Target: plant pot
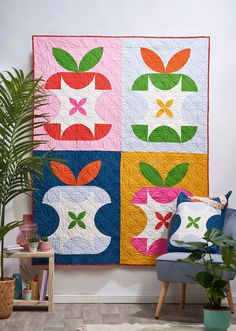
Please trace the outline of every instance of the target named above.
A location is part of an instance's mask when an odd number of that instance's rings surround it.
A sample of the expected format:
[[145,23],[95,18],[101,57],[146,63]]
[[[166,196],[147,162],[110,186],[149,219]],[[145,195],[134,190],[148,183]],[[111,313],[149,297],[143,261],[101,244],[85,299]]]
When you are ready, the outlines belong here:
[[204,324],[207,330],[210,331],[226,331],[230,325],[230,309],[227,307],[220,307],[216,308],[210,307],[205,307],[204,310]]
[[28,301],[32,299],[32,290],[24,289],[23,292],[23,299],[27,301],[28,299]]
[[28,245],[29,248],[29,252],[36,252],[38,248],[39,244],[39,242],[29,242]]
[[39,250],[44,252],[45,251],[50,251],[51,249],[51,244],[48,240],[48,242],[41,241],[39,244]]
[[6,278],[2,281],[0,281],[0,319],[8,318],[11,315],[13,307],[14,301],[14,295],[15,279],[11,278]]

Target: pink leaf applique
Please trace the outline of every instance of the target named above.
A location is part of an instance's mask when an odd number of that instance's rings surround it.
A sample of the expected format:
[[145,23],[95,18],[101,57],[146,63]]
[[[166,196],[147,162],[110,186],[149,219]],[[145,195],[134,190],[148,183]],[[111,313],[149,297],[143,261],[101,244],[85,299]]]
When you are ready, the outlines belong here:
[[82,106],[86,103],[87,99],[88,98],[83,98],[78,102],[78,106]]
[[73,109],[72,107],[69,113],[69,115],[72,115],[76,113],[77,111],[77,107],[73,107]]

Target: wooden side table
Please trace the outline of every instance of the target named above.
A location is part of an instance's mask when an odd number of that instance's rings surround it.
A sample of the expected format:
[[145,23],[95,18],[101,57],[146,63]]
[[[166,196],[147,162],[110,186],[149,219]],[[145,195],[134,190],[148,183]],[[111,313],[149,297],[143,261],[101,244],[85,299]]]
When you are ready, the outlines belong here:
[[48,300],[41,301],[39,300],[31,300],[27,301],[22,299],[15,299],[14,302],[14,306],[25,306],[25,307],[29,306],[48,307],[48,311],[51,312],[53,311],[53,307],[54,285],[54,252],[52,251],[41,252],[41,251],[34,252],[30,252],[22,251],[24,252],[8,253],[4,253],[4,258],[48,258],[49,260],[49,265],[48,286]]

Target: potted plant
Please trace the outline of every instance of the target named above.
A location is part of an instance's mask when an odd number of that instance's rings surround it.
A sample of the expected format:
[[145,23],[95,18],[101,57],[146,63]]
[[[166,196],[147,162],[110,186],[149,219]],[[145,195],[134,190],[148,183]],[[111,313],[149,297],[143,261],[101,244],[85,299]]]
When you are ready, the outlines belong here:
[[49,241],[48,242],[48,237],[44,236],[46,237],[42,237],[40,242],[39,247],[40,251],[47,251],[51,250],[51,245]]
[[[202,266],[203,270],[198,273],[192,278],[197,282],[206,290],[206,298],[208,302],[204,307],[204,323],[208,331],[215,331],[217,330],[222,331],[226,331],[230,324],[230,310],[228,307],[222,306],[222,300],[226,298],[227,290],[226,288],[227,282],[224,277],[224,273],[228,271],[235,271],[236,265],[236,253],[234,250],[234,246],[236,246],[236,241],[225,235],[220,230],[212,228],[207,231],[200,242],[191,242],[175,241],[178,243],[194,251],[185,259],[179,261],[186,262],[196,265]],[[216,245],[220,247],[222,256],[222,263],[215,263],[209,249],[209,245]]]
[[24,281],[25,286],[23,290],[23,299],[26,300],[31,300],[32,298],[32,282],[28,280],[26,281]]
[[23,295],[23,299],[26,300],[31,300],[32,298],[32,282],[30,279],[29,281],[30,277],[29,271],[26,265],[25,264],[22,266],[20,266],[20,268],[23,274],[24,274],[24,278],[28,279],[27,280],[23,280],[24,284]]
[[14,69],[13,72],[8,72],[0,73],[0,147],[1,151],[0,166],[0,232],[2,233],[1,240],[1,252],[0,259],[1,263],[0,286],[0,295],[1,299],[0,312],[0,318],[5,318],[10,316],[12,310],[14,294],[14,279],[10,280],[4,276],[4,258],[3,251],[5,234],[20,223],[14,222],[6,225],[6,207],[15,197],[23,193],[28,193],[34,190],[32,178],[33,174],[37,176],[42,176],[42,165],[48,161],[48,152],[41,156],[37,156],[31,155],[32,151],[45,142],[38,139],[33,129],[43,126],[47,121],[47,116],[44,114],[37,114],[37,109],[41,107],[46,101],[47,94],[41,86],[42,79],[33,79],[31,73],[25,75],[22,70],[18,70]]
[[40,241],[39,238],[36,233],[31,233],[28,240],[28,246],[29,252],[36,252],[38,250],[39,242]]

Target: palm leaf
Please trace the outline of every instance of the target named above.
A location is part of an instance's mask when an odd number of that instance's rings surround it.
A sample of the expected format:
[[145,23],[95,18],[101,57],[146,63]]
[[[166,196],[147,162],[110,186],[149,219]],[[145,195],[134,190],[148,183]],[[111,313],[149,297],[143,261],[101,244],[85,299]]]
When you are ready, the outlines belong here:
[[[7,204],[20,194],[28,194],[36,189],[33,184],[33,175],[43,177],[42,166],[48,166],[52,159],[47,152],[41,157],[32,155],[32,151],[46,142],[40,138],[35,130],[48,122],[47,114],[41,114],[39,110],[43,106],[47,104],[47,94],[42,87],[43,82],[41,78],[37,79],[32,79],[32,73],[25,74],[22,70],[13,69],[13,72],[8,71],[4,73],[0,73],[0,148],[1,152],[0,165],[0,211],[1,221],[0,232],[2,235],[2,248],[4,235],[19,224],[13,222],[5,226],[5,209]],[[3,262],[1,261],[2,270],[1,277],[3,279]]]
[[24,223],[21,221],[13,221],[9,223],[5,225],[6,226],[0,228],[0,243],[2,240],[8,232],[12,230],[17,227],[21,226]]

